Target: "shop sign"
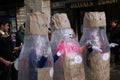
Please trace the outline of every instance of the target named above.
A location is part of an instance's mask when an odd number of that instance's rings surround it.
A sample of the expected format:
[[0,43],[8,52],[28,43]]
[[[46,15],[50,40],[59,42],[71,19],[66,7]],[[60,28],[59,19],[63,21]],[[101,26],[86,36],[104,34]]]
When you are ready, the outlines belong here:
[[[92,1],[80,1],[82,2],[71,3],[71,7],[70,5],[71,8],[76,8],[87,7],[94,6],[94,2]],[[116,3],[119,1],[117,0],[99,0],[98,3],[95,4],[102,5],[109,4]]]
[[81,2],[75,3],[71,3],[71,8],[74,8],[85,7],[93,6],[93,2],[89,1],[87,2]]
[[100,0],[98,3],[98,5],[102,5],[106,4],[117,3],[119,1],[117,0]]

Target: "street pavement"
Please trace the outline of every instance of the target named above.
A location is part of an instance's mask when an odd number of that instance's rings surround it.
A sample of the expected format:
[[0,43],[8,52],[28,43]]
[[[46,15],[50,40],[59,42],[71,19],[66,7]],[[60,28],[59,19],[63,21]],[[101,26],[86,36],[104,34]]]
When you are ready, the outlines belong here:
[[120,80],[120,65],[115,65],[113,62],[111,65],[110,76],[110,80]]
[[114,61],[115,63],[114,58],[114,54],[111,54],[110,65],[110,80],[120,80],[120,65],[115,65]]

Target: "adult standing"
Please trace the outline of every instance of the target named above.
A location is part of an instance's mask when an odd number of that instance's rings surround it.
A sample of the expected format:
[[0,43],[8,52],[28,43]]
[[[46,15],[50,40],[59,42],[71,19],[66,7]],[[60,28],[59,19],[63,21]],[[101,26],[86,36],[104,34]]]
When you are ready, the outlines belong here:
[[22,44],[23,44],[25,32],[25,23],[20,25],[19,29],[16,34],[16,38],[17,42],[16,41],[16,46],[20,46],[22,42]]
[[13,49],[12,42],[11,38],[8,33],[9,27],[9,21],[3,19],[1,20],[0,21],[0,80],[10,80],[10,74],[11,76],[10,71],[12,63],[13,59],[14,61],[14,56],[13,58],[12,53]]
[[120,64],[120,56],[119,58],[120,54],[120,34],[119,36],[120,32],[120,25],[118,24],[118,20],[112,20],[111,23],[111,27],[108,32],[109,34],[108,33],[109,42],[110,42],[112,46],[111,47],[111,53],[112,53],[116,56],[114,58],[116,59],[114,59],[115,63],[116,64]]
[[14,72],[13,74],[11,68],[13,64],[12,60],[13,62],[15,59],[14,55],[12,54],[14,50],[18,50],[22,47],[15,47],[14,49],[12,42],[11,36],[8,34],[10,22],[8,20],[2,19],[0,21],[0,80],[11,80],[11,76],[14,77]]
[[[16,33],[16,47],[22,46],[24,40],[25,30],[25,23],[24,23],[20,25],[19,29]],[[15,58],[18,58],[21,51],[20,49],[19,51],[17,51],[15,56],[17,57]]]

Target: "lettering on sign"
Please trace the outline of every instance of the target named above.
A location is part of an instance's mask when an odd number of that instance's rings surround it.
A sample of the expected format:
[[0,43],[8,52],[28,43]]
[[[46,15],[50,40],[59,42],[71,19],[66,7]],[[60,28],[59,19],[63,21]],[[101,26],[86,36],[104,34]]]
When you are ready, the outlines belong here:
[[[86,7],[93,6],[94,2],[90,1],[88,1],[82,2],[84,1],[81,2],[71,3],[71,8],[77,8]],[[98,3],[98,5],[103,5],[108,4],[117,3],[119,1],[117,0],[99,0]]]
[[73,3],[71,4],[71,8],[74,8],[85,7],[93,6],[93,2],[81,2],[77,3]]

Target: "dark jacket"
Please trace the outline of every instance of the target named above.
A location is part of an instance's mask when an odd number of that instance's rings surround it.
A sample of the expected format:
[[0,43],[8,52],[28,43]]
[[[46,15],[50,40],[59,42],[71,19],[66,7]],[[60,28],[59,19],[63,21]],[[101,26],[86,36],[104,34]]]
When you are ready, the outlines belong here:
[[[5,60],[12,61],[14,60],[14,57],[12,53],[13,49],[12,41],[10,36],[6,37],[3,37],[0,33],[0,57],[4,58]],[[1,61],[0,63],[0,69],[3,69],[1,68],[5,66]]]
[[118,27],[110,28],[109,33],[109,42],[111,43],[115,43],[120,44],[120,26],[116,26]]

